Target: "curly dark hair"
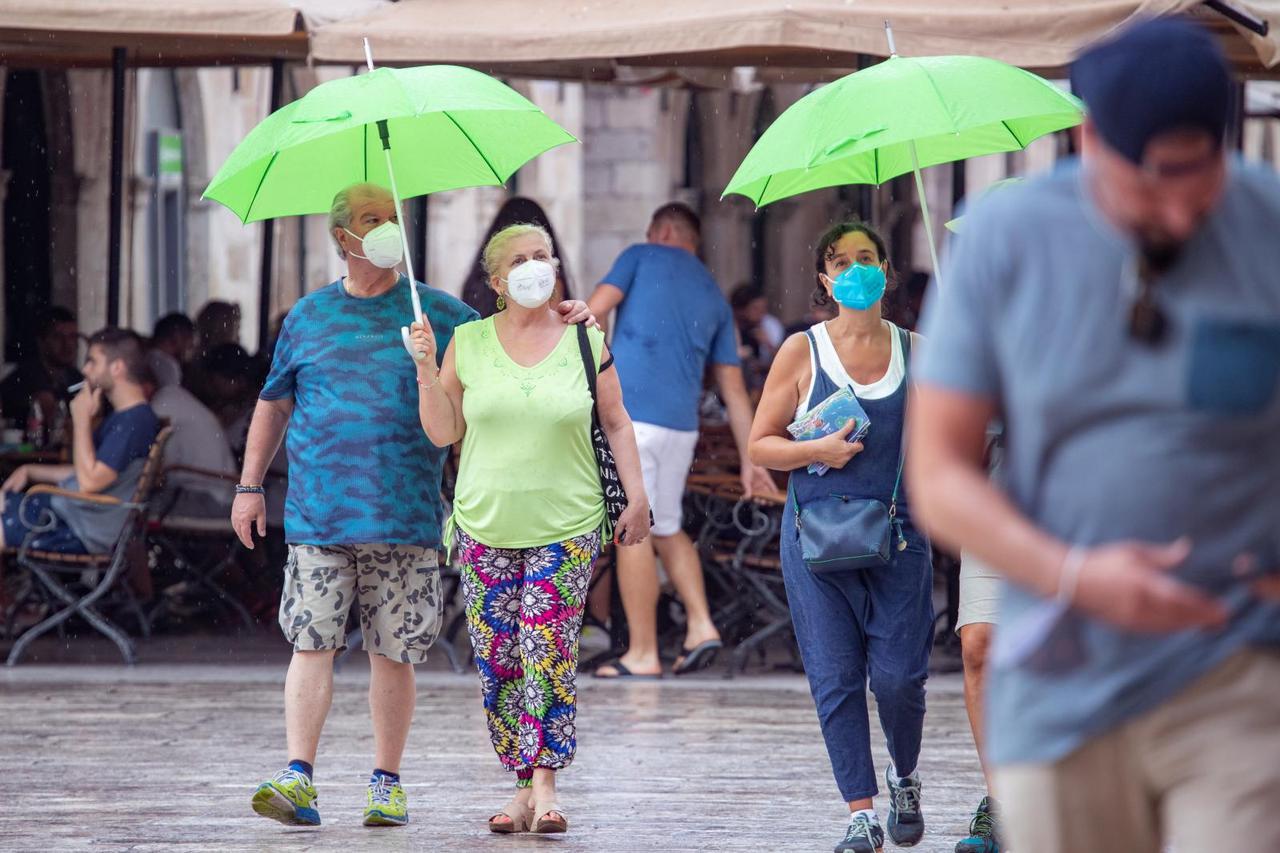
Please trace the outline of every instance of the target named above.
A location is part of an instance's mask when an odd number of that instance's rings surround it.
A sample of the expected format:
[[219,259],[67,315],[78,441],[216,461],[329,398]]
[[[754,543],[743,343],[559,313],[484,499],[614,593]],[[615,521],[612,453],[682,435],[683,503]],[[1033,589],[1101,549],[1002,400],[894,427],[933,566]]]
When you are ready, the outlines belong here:
[[[849,233],[861,233],[867,236],[875,246],[880,261],[889,263],[887,245],[883,237],[868,223],[855,219],[847,219],[832,226],[819,238],[815,255],[815,274],[816,288],[812,297],[813,304],[820,307],[833,302],[820,278],[827,272],[825,266],[834,245]],[[897,283],[891,264],[886,272],[886,292],[893,290]]]

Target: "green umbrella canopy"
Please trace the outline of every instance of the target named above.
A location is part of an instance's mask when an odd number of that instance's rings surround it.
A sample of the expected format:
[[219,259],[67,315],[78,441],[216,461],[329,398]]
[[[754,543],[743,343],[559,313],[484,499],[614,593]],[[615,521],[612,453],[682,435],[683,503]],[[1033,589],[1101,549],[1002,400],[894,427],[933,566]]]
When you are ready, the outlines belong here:
[[267,117],[236,147],[203,194],[231,209],[245,223],[275,217],[328,212],[335,194],[344,187],[363,181],[390,187],[378,123],[386,120],[398,196],[407,198],[443,190],[503,183],[521,166],[543,152],[576,139],[520,94],[489,75],[463,67],[440,65],[400,69],[383,67],[361,75],[326,82]]
[[1040,136],[1074,126],[1083,119],[1080,101],[1034,74],[992,59],[968,56],[894,57],[816,90],[792,105],[767,129],[743,161],[724,192],[745,195],[759,207],[789,196],[824,187],[853,184],[878,184],[913,170],[912,142],[921,168],[987,154],[1021,149]]

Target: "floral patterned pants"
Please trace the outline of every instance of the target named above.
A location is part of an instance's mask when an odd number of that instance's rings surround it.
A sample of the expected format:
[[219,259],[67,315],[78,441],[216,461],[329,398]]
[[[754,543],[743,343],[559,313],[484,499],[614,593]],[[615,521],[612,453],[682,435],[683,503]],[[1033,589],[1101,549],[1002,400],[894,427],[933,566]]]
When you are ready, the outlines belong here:
[[503,767],[516,772],[519,786],[530,785],[534,767],[561,769],[572,763],[576,747],[576,675],[579,637],[594,561],[601,546],[598,532],[542,547],[516,550],[491,548],[457,530],[455,552],[459,557],[468,629],[481,682],[490,737]]

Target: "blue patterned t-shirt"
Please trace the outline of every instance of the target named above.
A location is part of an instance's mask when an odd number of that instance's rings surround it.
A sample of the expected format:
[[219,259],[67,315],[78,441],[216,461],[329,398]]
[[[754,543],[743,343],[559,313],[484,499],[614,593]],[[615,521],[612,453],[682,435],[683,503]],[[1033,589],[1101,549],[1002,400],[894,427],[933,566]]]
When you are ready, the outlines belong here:
[[[274,353],[270,373],[259,397],[267,401],[293,396],[294,406],[288,430],[289,485],[285,508],[285,533],[289,543],[321,545],[368,543],[415,544],[430,547],[440,543],[443,510],[439,492],[445,449],[434,448],[419,422],[415,366],[402,346],[400,329],[412,315],[407,276],[402,276],[394,288],[376,298],[351,297],[340,280],[301,299],[288,314]],[[459,300],[419,283],[420,300],[438,341],[437,359],[444,352],[457,326],[478,318],[477,313]]]

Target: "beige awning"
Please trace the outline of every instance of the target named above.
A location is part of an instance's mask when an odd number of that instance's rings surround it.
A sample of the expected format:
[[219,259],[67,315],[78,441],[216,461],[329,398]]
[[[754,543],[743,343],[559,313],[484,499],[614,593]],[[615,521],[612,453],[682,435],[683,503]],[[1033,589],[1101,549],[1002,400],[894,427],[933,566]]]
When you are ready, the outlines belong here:
[[854,68],[857,54],[888,55],[883,22],[891,20],[899,52],[905,55],[980,54],[1037,70],[1063,68],[1080,48],[1135,17],[1191,10],[1220,33],[1235,65],[1247,73],[1260,73],[1280,63],[1280,8],[1270,0],[1229,0],[1234,6],[1271,22],[1273,33],[1267,38],[1252,36],[1203,6],[1201,0],[796,0],[595,0],[534,4],[524,0],[402,0],[369,15],[318,28],[312,35],[312,57],[319,62],[356,63],[363,60],[362,36],[371,39],[376,62],[390,64],[459,63],[497,72],[574,79],[616,80],[627,75],[619,70],[630,65],[645,68],[751,66],[772,69]]
[[273,58],[304,59],[309,45],[299,10],[287,0],[0,0],[0,64],[12,66],[98,66],[110,64],[113,47],[127,48],[129,65],[155,65],[170,66],[263,63]]

